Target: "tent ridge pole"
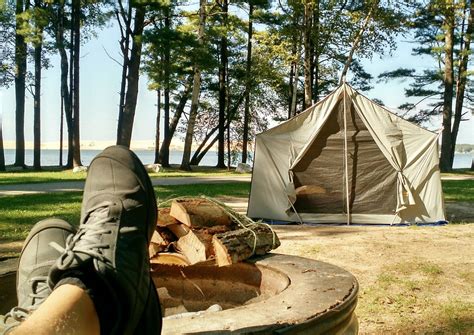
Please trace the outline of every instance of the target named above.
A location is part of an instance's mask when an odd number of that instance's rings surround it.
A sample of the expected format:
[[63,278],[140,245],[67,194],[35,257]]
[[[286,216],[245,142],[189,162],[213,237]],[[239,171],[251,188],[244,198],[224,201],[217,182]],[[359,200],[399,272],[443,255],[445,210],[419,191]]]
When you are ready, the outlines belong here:
[[347,118],[346,114],[347,110],[346,111],[347,103],[347,93],[345,87],[343,93],[344,94],[343,101],[344,106],[343,110],[344,116],[343,114],[344,128],[344,158],[345,178],[346,200],[347,225],[350,225],[350,205],[349,192],[348,169],[348,154],[347,131]]

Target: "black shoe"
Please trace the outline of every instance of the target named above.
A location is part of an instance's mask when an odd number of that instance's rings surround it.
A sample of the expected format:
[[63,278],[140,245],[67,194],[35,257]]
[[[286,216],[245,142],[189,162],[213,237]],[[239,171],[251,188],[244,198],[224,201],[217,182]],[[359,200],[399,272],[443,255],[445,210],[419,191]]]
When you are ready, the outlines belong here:
[[[65,251],[52,268],[49,277],[51,288],[69,274],[79,271],[86,274],[91,273],[99,279],[106,290],[107,297],[110,302],[108,309],[116,307],[115,316],[117,320],[112,320],[111,327],[107,332],[128,334],[148,325],[139,325],[143,320],[143,314],[155,315],[155,320],[149,320],[151,328],[158,318],[161,328],[161,314],[156,292],[150,274],[148,247],[151,237],[156,225],[157,213],[157,206],[153,188],[148,175],[138,157],[125,147],[115,146],[106,149],[94,159],[90,165],[84,191],[79,231],[67,241]],[[96,306],[102,331],[103,329],[100,310],[103,306]],[[152,332],[159,333],[160,328]]]
[[61,254],[50,245],[65,247],[67,236],[75,234],[75,230],[70,224],[63,220],[52,218],[37,222],[25,240],[19,260],[19,264],[17,274],[17,290],[18,306],[13,308],[3,319],[4,331],[5,333],[15,327],[27,318],[31,312],[38,308],[50,294],[51,290],[47,284],[48,273],[51,267]]

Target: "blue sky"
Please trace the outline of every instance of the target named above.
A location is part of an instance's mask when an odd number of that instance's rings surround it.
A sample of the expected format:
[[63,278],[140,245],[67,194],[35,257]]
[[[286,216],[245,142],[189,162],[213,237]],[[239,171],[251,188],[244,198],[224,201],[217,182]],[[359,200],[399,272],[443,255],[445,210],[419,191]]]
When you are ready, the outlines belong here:
[[[115,140],[118,114],[118,107],[121,67],[108,57],[104,49],[112,56],[120,60],[118,40],[119,34],[117,27],[111,26],[99,32],[97,39],[91,40],[83,46],[81,53],[81,98],[80,102],[81,112],[81,139],[98,141]],[[59,60],[57,56],[52,56],[51,61],[53,67],[43,71],[42,120],[42,142],[59,142],[60,107],[59,80]],[[137,109],[132,140],[154,140],[156,109],[156,93],[147,89],[147,78],[143,75],[140,79],[140,85]],[[423,68],[424,64],[429,64],[430,60],[419,57],[411,56],[411,44],[399,40],[398,48],[393,54],[364,61],[366,68],[374,77],[385,71],[395,69],[401,66],[413,68]],[[387,107],[394,109],[399,105],[407,100],[404,96],[404,88],[407,84],[398,80],[388,83],[373,83],[374,89],[365,93],[368,97],[381,99]],[[0,89],[0,112],[3,116],[3,134],[5,142],[15,140],[14,123],[15,102],[13,85],[10,89]],[[469,115],[470,120],[462,123],[457,143],[467,143],[474,144],[474,117]],[[32,98],[28,94],[26,107],[25,132],[27,141],[33,141],[33,109]],[[441,119],[436,119],[425,126],[433,131],[441,127]]]

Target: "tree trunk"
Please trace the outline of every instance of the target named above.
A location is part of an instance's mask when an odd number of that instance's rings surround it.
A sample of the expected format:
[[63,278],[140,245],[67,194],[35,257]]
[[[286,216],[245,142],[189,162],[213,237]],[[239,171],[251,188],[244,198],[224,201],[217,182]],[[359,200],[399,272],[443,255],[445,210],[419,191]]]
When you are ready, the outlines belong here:
[[59,151],[59,166],[62,167],[63,165],[63,143],[64,123],[64,98],[62,93],[61,91],[60,111],[60,131],[59,138],[60,136]]
[[312,93],[312,97],[313,103],[318,102],[319,98],[319,60],[320,30],[320,26],[319,22],[320,18],[320,7],[319,0],[315,0],[315,6],[313,16],[314,37],[312,39],[312,54],[311,61],[312,59],[311,68],[311,77]]
[[[120,95],[119,106],[119,113],[117,131],[117,138],[121,138],[123,134],[121,134],[123,127],[123,113],[125,101],[125,95],[127,79],[127,75],[129,67],[129,49],[131,30],[132,8],[129,4],[126,14],[125,12],[121,0],[118,3],[120,7],[120,13],[117,13],[117,20],[119,23],[122,37],[121,36],[120,44],[123,57],[121,79]],[[119,22],[121,22],[120,17],[122,17],[123,25]]]
[[311,53],[312,45],[311,40],[312,30],[313,8],[313,4],[312,0],[305,0],[304,7],[304,32],[303,30],[304,38],[304,101],[303,110],[304,110],[312,105],[312,76],[311,72],[312,66],[312,51]]
[[297,113],[297,104],[298,88],[299,76],[298,65],[300,62],[300,51],[302,35],[299,22],[300,18],[295,14],[293,20],[293,28],[295,32],[293,36],[292,55],[292,61],[291,66],[290,75],[292,75],[292,80],[290,80],[290,88],[291,92],[290,101],[289,113],[288,118],[294,117]]
[[[293,113],[292,106],[293,108],[293,92],[295,76],[295,72],[296,64],[295,66],[296,61],[292,61],[290,66],[289,83],[289,88],[288,109],[288,114],[287,119],[289,119],[292,117]],[[292,57],[296,58],[296,42],[297,41],[293,40],[292,47]]]
[[189,171],[191,170],[190,163],[190,157],[191,153],[194,130],[197,114],[199,104],[199,100],[201,81],[201,73],[198,65],[195,65],[194,72],[194,80],[191,105],[186,134],[182,160],[181,164],[180,169],[184,170]]
[[[159,161],[165,166],[164,162],[166,161],[169,162],[169,147],[180,119],[190,95],[193,87],[193,77],[191,74],[186,81],[181,97],[176,108],[172,119],[169,125],[169,131],[167,137],[165,133],[165,135],[161,146],[160,153],[160,157]],[[167,160],[164,160],[165,156],[168,156]]]
[[453,94],[453,83],[454,79],[453,70],[453,56],[454,34],[454,26],[455,20],[454,15],[453,0],[448,1],[446,6],[444,26],[445,26],[445,37],[444,41],[445,43],[444,50],[445,54],[444,63],[445,61],[444,78],[443,117],[443,125],[440,162],[440,168],[442,172],[446,172],[451,171],[452,167],[451,163],[452,147],[451,127]]
[[[195,152],[191,161],[191,165],[199,165],[200,162],[205,155],[215,143],[218,139],[219,135],[218,133],[211,142],[203,149],[207,142],[212,136],[219,128],[219,125],[218,125],[208,133],[203,141]],[[242,94],[237,101],[232,110],[230,114],[231,119],[236,114],[240,106],[244,99],[245,95],[246,94]],[[226,130],[230,125],[229,119],[225,126]]]
[[217,168],[225,168],[225,124],[227,105],[226,106],[227,98],[227,90],[226,90],[228,54],[227,45],[227,26],[228,4],[228,0],[221,0],[222,18],[222,25],[224,32],[224,36],[221,37],[220,44],[220,53],[219,76],[219,129],[218,152],[218,157]]
[[16,138],[15,166],[25,167],[25,138],[24,134],[25,100],[25,87],[27,64],[27,48],[24,37],[20,32],[24,23],[21,15],[28,5],[28,0],[25,4],[25,9],[23,0],[16,0],[16,20],[15,43],[15,63],[16,67],[15,76],[15,97],[16,109],[15,116]]
[[117,139],[117,144],[127,146],[129,149],[131,140],[138,93],[139,73],[141,57],[142,39],[141,37],[143,32],[145,15],[145,6],[138,5],[135,12],[134,19],[134,26],[132,48],[130,53],[130,57],[127,80],[127,88],[122,116],[122,122],[120,126],[120,135]]
[[[186,133],[184,149],[183,153],[182,162],[180,168],[184,170],[191,170],[190,163],[191,150],[195,124],[198,108],[201,83],[201,73],[200,68],[198,63],[196,62],[193,69],[194,73],[193,84],[192,99],[191,106],[189,114],[188,124]],[[203,45],[204,32],[206,15],[205,7],[206,5],[206,0],[200,0],[199,15],[199,19],[198,40],[199,46]]]
[[352,62],[353,58],[353,56],[355,52],[359,46],[362,39],[364,33],[367,28],[371,18],[372,18],[373,11],[376,4],[374,4],[370,9],[368,13],[365,18],[361,28],[357,34],[354,40],[354,42],[344,65],[341,75],[339,83],[341,85],[345,80],[348,71]]
[[251,76],[251,70],[252,48],[253,20],[253,4],[251,0],[249,2],[249,12],[248,35],[247,52],[246,75],[246,84],[245,97],[244,114],[243,137],[242,159],[242,163],[247,163],[248,149],[249,134],[250,118],[250,98]]
[[82,166],[80,154],[80,102],[79,104],[80,90],[80,41],[81,0],[73,0],[73,12],[74,20],[73,18],[74,39],[73,66],[73,124],[74,128],[73,135],[73,167]]
[[[35,80],[34,78],[34,125],[33,129],[34,133],[34,154],[33,165],[35,170],[41,170],[41,72],[42,66],[41,62],[42,54],[42,42],[35,45],[34,52]],[[35,6],[39,6],[39,1],[35,1]],[[42,30],[41,33],[42,36]]]
[[219,128],[219,126],[215,126],[209,133],[207,133],[204,139],[194,153],[190,164],[193,165],[199,165],[200,162],[211,146],[217,141],[218,137],[217,135],[208,147],[203,151],[202,150],[206,145],[207,142],[212,136]]
[[[62,42],[58,43],[58,50],[60,55],[61,75],[61,91],[62,101],[64,105],[64,114],[66,122],[68,132],[68,156],[67,167],[70,168],[72,167],[72,147],[73,129],[72,110],[72,106],[71,95],[69,91],[68,83],[68,79],[69,65],[66,51]],[[64,36],[64,31],[60,31],[58,35]],[[71,156],[71,160],[69,160],[69,156]],[[61,41],[61,36],[58,40]]]
[[[170,78],[171,48],[169,39],[165,39],[164,44],[164,54],[162,58],[164,67],[164,96],[165,100],[164,123],[164,136],[165,140],[170,139],[167,145],[161,147],[160,154],[160,162],[163,166],[168,167],[170,166],[170,160],[169,143],[171,143],[170,128]],[[165,34],[169,34],[171,26],[170,13],[170,7],[165,7],[164,19],[165,27]]]
[[161,109],[161,90],[157,89],[157,112],[156,121],[155,142],[155,156],[154,163],[156,164],[160,162],[159,157],[160,137],[160,129]]
[[67,168],[71,169],[75,166],[73,162],[74,158],[74,105],[74,61],[73,63],[74,55],[74,24],[73,26],[74,16],[72,12],[71,15],[70,36],[69,53],[69,86],[70,96],[69,94],[70,102],[70,114],[71,119],[70,128],[68,124],[68,127],[70,130],[68,134],[68,149]]
[[4,149],[3,138],[3,131],[2,118],[3,116],[0,112],[0,171],[4,171],[6,170],[5,161]]
[[456,95],[454,117],[453,126],[451,136],[451,147],[450,166],[453,166],[456,142],[460,124],[462,118],[462,114],[467,78],[467,68],[469,61],[470,47],[471,37],[474,32],[474,1],[470,1],[470,5],[468,21],[466,31],[461,36],[460,58],[457,76],[456,87]]
[[291,117],[295,116],[297,113],[297,102],[298,86],[299,76],[298,67],[299,59],[300,61],[298,46],[297,49],[296,59],[294,62],[294,76],[292,92],[291,103],[291,107],[290,111]]

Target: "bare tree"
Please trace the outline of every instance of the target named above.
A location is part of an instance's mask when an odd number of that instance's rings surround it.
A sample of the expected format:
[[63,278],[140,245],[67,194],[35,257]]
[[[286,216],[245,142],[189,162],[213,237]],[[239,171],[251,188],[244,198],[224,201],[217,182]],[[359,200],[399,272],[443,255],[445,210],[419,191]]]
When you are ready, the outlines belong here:
[[[184,170],[191,170],[190,163],[191,151],[194,131],[199,103],[200,90],[201,86],[201,70],[197,60],[193,67],[194,76],[193,77],[193,82],[192,99],[185,139],[185,142],[182,160],[180,168]],[[199,15],[198,42],[201,47],[203,44],[204,34],[206,15],[206,0],[200,0]]]
[[2,120],[2,116],[3,116],[0,112],[0,171],[4,171],[6,170],[5,163],[4,147],[3,140],[3,133],[2,128],[3,130]]
[[444,83],[443,108],[443,119],[442,123],[443,125],[441,149],[440,166],[441,171],[449,171],[452,169],[451,160],[451,151],[453,146],[451,134],[452,119],[453,113],[452,109],[453,99],[454,78],[453,67],[454,28],[455,22],[454,5],[453,0],[447,0],[444,19],[444,68],[444,75],[443,79]]
[[243,137],[242,159],[242,163],[246,163],[248,154],[249,129],[250,117],[250,92],[251,82],[252,50],[253,19],[253,12],[254,6],[252,0],[249,0],[249,20],[248,25],[247,48],[246,71],[246,82],[245,95],[244,114]]
[[15,43],[15,63],[16,67],[15,76],[15,93],[16,111],[15,115],[16,135],[16,148],[14,165],[16,166],[25,167],[25,138],[24,134],[25,112],[26,70],[27,72],[27,46],[25,40],[25,38],[21,32],[24,22],[22,13],[28,9],[29,1],[23,2],[23,0],[16,0],[16,20]]
[[[122,47],[124,62],[123,66],[126,67],[122,72],[127,74],[121,78],[126,81],[126,86],[122,80],[122,87],[120,95],[124,97],[123,108],[119,106],[119,119],[117,133],[117,144],[130,147],[135,113],[138,95],[139,73],[142,48],[142,37],[144,25],[146,9],[144,5],[137,4],[132,6],[135,8],[133,31],[131,31],[131,25],[130,16],[121,16],[125,19],[124,24],[125,26],[122,30],[122,36],[125,36],[125,45],[129,45],[128,39],[132,41],[132,47],[130,51],[126,47]],[[122,1],[119,1],[120,6],[123,8]],[[133,5],[130,3],[129,8]]]

